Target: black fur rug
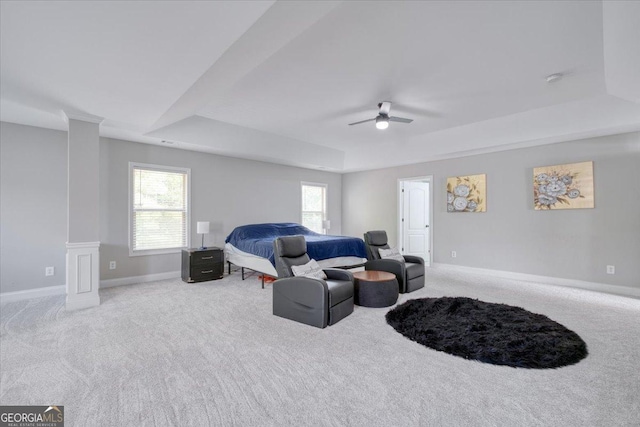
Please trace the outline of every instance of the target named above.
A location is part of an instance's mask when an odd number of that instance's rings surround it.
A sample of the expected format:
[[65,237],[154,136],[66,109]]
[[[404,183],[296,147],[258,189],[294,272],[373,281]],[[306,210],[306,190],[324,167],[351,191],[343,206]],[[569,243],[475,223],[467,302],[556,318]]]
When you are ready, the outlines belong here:
[[588,355],[586,343],[574,332],[543,315],[532,313],[521,308],[502,304],[489,303],[468,298],[445,297],[410,300],[388,312],[386,316],[387,322],[397,331],[406,337],[430,348],[465,358],[493,364],[535,369],[556,368],[577,363]]

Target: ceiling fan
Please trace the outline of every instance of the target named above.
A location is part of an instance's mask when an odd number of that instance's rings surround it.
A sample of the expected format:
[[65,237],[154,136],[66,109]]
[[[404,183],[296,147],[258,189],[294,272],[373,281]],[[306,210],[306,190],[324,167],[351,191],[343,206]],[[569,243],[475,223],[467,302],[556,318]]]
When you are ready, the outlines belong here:
[[389,122],[411,123],[414,120],[405,118],[389,116],[391,106],[391,102],[387,101],[384,101],[378,104],[379,109],[379,113],[377,117],[361,121],[350,123],[349,126],[360,124],[372,121],[376,121],[376,127],[379,129],[385,129],[389,126]]

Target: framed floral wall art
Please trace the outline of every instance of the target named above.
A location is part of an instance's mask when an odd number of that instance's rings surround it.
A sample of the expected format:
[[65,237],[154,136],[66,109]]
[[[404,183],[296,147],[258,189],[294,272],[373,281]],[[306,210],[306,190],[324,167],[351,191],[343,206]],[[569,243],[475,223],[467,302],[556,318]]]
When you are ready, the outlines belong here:
[[447,180],[447,212],[486,212],[486,174],[468,176],[450,177]]
[[593,161],[568,164],[533,168],[534,206],[535,210],[569,209],[594,208]]

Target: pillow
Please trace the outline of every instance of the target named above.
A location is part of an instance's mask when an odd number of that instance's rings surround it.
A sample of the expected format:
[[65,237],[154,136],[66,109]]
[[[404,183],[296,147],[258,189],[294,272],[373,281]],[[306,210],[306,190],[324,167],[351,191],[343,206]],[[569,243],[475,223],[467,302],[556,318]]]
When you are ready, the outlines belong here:
[[295,266],[291,267],[294,276],[299,276],[318,279],[327,279],[326,275],[317,262],[313,258],[309,262],[303,265]]
[[383,259],[392,259],[403,262],[404,264],[405,260],[404,257],[400,254],[397,248],[385,249],[380,248],[379,251],[380,257]]

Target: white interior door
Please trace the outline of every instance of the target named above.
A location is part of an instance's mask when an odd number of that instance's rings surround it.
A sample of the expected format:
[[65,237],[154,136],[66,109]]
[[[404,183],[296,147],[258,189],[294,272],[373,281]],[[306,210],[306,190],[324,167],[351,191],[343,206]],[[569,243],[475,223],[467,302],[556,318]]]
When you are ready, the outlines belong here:
[[402,216],[401,220],[402,236],[402,253],[405,255],[411,255],[418,256],[424,259],[426,265],[430,265],[430,244],[431,240],[430,235],[430,182],[416,181],[402,181]]

